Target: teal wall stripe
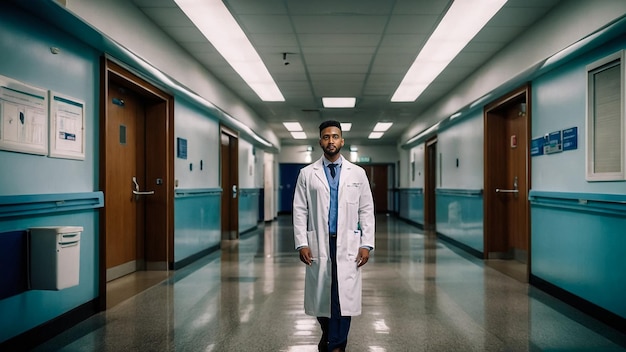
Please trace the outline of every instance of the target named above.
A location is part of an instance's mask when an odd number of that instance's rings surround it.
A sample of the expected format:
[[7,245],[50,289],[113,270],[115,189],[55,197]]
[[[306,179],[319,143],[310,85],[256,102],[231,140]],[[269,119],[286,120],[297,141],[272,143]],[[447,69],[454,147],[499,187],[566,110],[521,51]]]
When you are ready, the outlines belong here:
[[174,244],[174,258],[176,263],[181,263],[185,262],[189,259],[213,248],[219,248],[219,244],[221,239],[221,221],[220,217],[221,197],[221,189],[217,188],[211,189],[179,189],[175,190],[174,212],[175,233]]
[[251,188],[247,189],[239,189],[239,200],[238,204],[239,208],[239,234],[244,233],[256,229],[258,223],[257,221],[259,217],[259,209],[258,205],[261,192],[259,188]]
[[400,218],[415,224],[422,225],[424,224],[424,197],[422,188],[413,188],[409,189],[398,189],[398,214]]
[[463,245],[473,250],[472,253],[476,255],[484,253],[484,224],[483,201],[483,189],[436,189],[436,228],[438,233]]
[[43,214],[90,209],[101,208],[104,206],[104,196],[102,191],[97,192],[75,193],[49,194],[0,196],[0,218],[39,214]]

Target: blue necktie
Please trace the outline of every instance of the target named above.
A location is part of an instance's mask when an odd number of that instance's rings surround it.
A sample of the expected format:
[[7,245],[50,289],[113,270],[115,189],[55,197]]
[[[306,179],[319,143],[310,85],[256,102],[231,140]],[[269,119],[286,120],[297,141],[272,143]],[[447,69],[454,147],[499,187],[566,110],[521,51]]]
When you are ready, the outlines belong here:
[[334,177],[335,179],[336,172],[335,167],[338,165],[336,164],[332,163],[328,165],[329,169],[330,169],[330,173],[333,179]]

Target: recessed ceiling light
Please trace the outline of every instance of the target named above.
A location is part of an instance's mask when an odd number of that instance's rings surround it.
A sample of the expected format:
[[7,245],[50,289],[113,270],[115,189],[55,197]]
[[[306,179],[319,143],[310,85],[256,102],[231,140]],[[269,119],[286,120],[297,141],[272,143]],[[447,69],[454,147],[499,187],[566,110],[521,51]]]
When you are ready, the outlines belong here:
[[206,0],[202,1],[192,0],[174,0],[179,7],[231,66],[263,101],[285,101],[284,97],[258,54],[237,22],[221,0]]
[[450,7],[440,23],[430,37],[407,72],[399,87],[391,98],[391,102],[414,102],[422,93],[470,41],[505,4],[507,0],[455,0]]
[[296,139],[307,139],[306,133],[304,132],[297,132],[293,131],[295,132],[290,132],[293,138]]
[[356,103],[356,97],[323,97],[322,100],[324,108],[354,108]]
[[352,123],[340,123],[342,132],[346,132],[351,130]]
[[375,132],[384,132],[388,130],[393,124],[393,122],[378,122],[375,126],[373,130]]
[[368,137],[368,139],[380,139],[384,134],[384,132],[371,132]]
[[303,129],[300,123],[298,122],[283,122],[283,124],[288,131],[303,131]]

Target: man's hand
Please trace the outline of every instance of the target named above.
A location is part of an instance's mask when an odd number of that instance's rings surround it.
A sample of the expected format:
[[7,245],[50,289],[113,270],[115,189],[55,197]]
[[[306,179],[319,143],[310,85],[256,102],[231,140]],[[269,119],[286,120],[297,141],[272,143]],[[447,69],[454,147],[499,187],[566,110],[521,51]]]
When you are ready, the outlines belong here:
[[368,262],[369,258],[370,250],[367,248],[359,248],[359,251],[356,259],[357,267],[360,267],[364,265]]
[[312,264],[313,258],[310,250],[309,247],[301,247],[299,251],[300,256],[300,260],[304,263],[310,266]]

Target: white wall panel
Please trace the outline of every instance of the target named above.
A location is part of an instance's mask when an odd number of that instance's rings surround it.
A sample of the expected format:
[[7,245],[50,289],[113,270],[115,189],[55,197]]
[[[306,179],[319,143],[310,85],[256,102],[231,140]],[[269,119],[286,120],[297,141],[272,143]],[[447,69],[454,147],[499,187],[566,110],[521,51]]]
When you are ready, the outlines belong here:
[[438,171],[441,170],[441,184],[437,187],[453,189],[483,189],[484,182],[483,178],[484,170],[483,166],[484,144],[484,134],[482,109],[473,113],[464,120],[448,129],[444,130],[438,134],[437,152],[438,162]]
[[[178,188],[186,189],[201,188],[214,188],[219,187],[219,168],[215,166],[219,164],[219,124],[214,120],[204,114],[183,101],[176,100],[175,105],[176,117],[174,125],[175,133],[175,146],[176,144],[176,138],[182,138],[187,140],[187,159],[178,158],[175,150],[175,179],[178,180]],[[202,171],[200,167],[200,161],[202,161]]]

